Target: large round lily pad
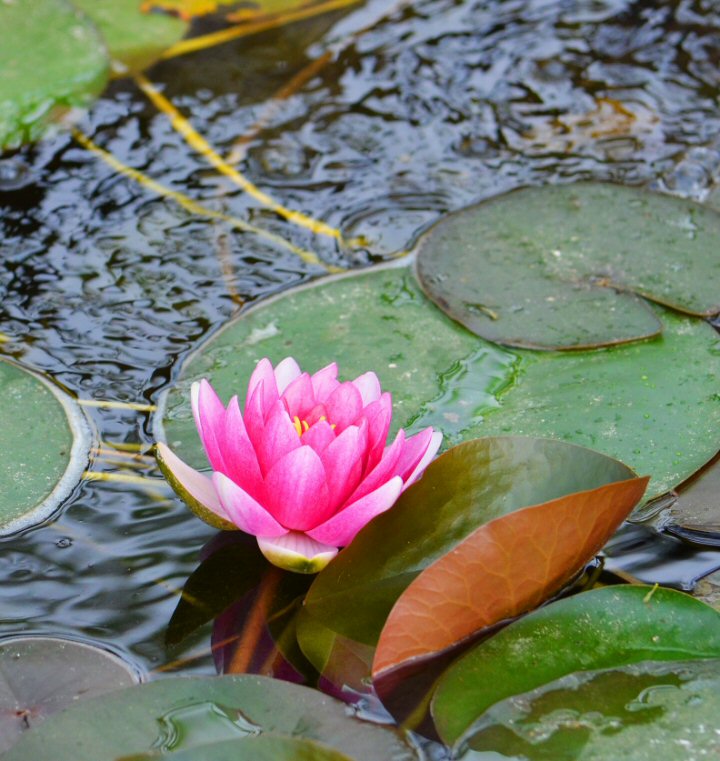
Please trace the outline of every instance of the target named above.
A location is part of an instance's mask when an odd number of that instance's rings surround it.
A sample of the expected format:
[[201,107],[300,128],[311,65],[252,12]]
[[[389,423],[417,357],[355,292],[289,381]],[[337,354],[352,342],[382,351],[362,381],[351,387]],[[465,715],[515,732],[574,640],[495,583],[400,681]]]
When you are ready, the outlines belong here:
[[3,757],[3,761],[113,761],[119,757],[158,751],[182,751],[208,744],[268,733],[312,739],[365,761],[410,761],[417,756],[397,731],[362,722],[348,715],[345,705],[314,690],[273,679],[244,675],[217,677],[171,678],[119,691],[67,710],[51,718],[36,730],[28,734]]
[[266,355],[275,362],[290,354],[311,372],[334,360],[346,380],[371,369],[377,372],[385,389],[393,393],[395,427],[419,428],[431,424],[444,432],[444,446],[485,435],[520,435],[557,438],[595,449],[626,463],[641,475],[652,475],[647,499],[676,487],[715,455],[720,445],[717,434],[720,427],[720,343],[716,332],[705,322],[654,308],[664,327],[663,335],[642,343],[578,352],[509,352],[481,340],[444,315],[422,294],[407,268],[374,269],[290,291],[243,313],[202,346],[183,369],[180,382],[164,398],[164,410],[157,416],[155,433],[193,467],[207,467],[190,409],[190,382],[206,376],[226,402],[236,392],[242,400],[255,362]]
[[137,680],[137,674],[115,655],[88,644],[48,637],[17,637],[0,641],[0,752],[9,749],[27,730],[34,729],[50,715],[83,700],[133,685]]
[[126,69],[136,70],[143,69],[159,58],[163,51],[183,38],[188,28],[188,22],[167,14],[140,11],[141,0],[72,0],[73,4],[87,15],[98,27],[107,45],[115,69],[120,73]]
[[8,534],[43,520],[57,508],[79,481],[88,459],[89,433],[83,414],[71,399],[40,377],[8,361],[0,360],[0,403],[3,409],[0,430],[0,535]]
[[573,349],[622,343],[656,335],[662,325],[636,294],[689,314],[708,316],[720,312],[720,258],[717,254],[717,241],[720,237],[720,214],[695,202],[633,188],[599,183],[576,184],[522,189],[463,210],[442,219],[421,238],[418,248],[418,274],[425,290],[442,309],[482,337],[511,346],[550,349]]
[[23,142],[37,138],[48,124],[70,108],[86,106],[105,87],[109,66],[103,41],[94,25],[75,8],[63,0],[15,0],[11,2],[0,2],[0,27],[3,31],[0,49],[0,148],[15,147]]

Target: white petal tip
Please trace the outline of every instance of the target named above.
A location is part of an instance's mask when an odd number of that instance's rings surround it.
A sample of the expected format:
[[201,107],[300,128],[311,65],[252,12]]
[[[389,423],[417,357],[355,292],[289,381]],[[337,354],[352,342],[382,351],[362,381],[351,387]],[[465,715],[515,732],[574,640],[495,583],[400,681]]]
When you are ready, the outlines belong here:
[[257,540],[259,548],[268,561],[279,568],[296,573],[314,574],[322,570],[338,554],[338,548],[323,544],[312,539],[303,533],[294,531],[279,537],[270,538],[266,537],[258,537]]

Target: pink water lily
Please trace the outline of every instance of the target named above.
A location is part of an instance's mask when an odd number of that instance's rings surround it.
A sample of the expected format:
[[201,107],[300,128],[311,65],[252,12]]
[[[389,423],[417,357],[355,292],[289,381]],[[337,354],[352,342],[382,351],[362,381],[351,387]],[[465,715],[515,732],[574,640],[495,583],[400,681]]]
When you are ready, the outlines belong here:
[[443,435],[430,427],[408,438],[402,428],[390,444],[386,444],[392,416],[391,395],[383,391],[374,372],[367,372],[349,383],[337,380],[338,367],[333,363],[311,375],[303,372],[293,358],[286,358],[274,368],[268,359],[261,359],[251,377],[243,413],[235,395],[226,408],[206,379],[192,385],[191,400],[196,424],[213,473],[211,477],[188,466],[163,443],[157,445],[158,462],[172,486],[203,519],[220,528],[237,528],[255,536],[264,555],[279,567],[311,574],[321,569],[373,518],[391,507],[404,489],[417,480],[437,452]]

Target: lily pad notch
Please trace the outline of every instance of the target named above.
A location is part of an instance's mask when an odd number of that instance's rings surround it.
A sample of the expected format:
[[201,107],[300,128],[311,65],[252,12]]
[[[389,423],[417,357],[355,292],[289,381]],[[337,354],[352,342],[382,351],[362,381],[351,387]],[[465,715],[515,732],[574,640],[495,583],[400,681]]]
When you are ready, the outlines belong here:
[[720,237],[720,214],[698,203],[637,188],[596,182],[583,182],[565,185],[523,188],[463,209],[440,220],[421,237],[417,245],[417,275],[426,294],[447,314],[486,340],[514,347],[549,350],[594,348],[650,338],[661,333],[662,326],[644,298],[696,318],[719,314],[720,259],[717,255],[717,241]]

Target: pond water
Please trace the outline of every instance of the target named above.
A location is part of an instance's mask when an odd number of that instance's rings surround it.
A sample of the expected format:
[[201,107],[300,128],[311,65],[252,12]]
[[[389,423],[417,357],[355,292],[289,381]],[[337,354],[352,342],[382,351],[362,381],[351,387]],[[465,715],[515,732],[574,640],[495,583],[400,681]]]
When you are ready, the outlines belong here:
[[[194,214],[120,173],[65,133],[0,158],[0,330],[12,340],[0,345],[2,352],[44,372],[78,399],[123,404],[85,408],[101,442],[84,479],[51,523],[0,540],[0,637],[21,633],[63,635],[107,646],[150,678],[171,672],[215,674],[209,623],[175,646],[165,645],[166,629],[182,588],[215,530],[200,523],[160,480],[152,457],[152,407],[199,343],[245,305],[324,274],[327,267],[356,268],[387,260],[408,248],[418,233],[446,212],[517,187],[592,179],[644,185],[720,206],[720,11],[711,0],[642,1],[426,0],[409,4],[370,0],[346,10],[164,62],[146,74],[222,156],[235,152],[240,171],[280,202],[340,229],[347,244],[291,224],[210,168],[128,78],[116,80],[78,125],[98,146],[126,164],[216,212],[243,220],[290,242],[290,247],[215,218]],[[304,262],[291,247],[314,251],[325,266]],[[305,79],[286,98],[272,98],[297,77]],[[330,52],[308,77],[308,66]]]

